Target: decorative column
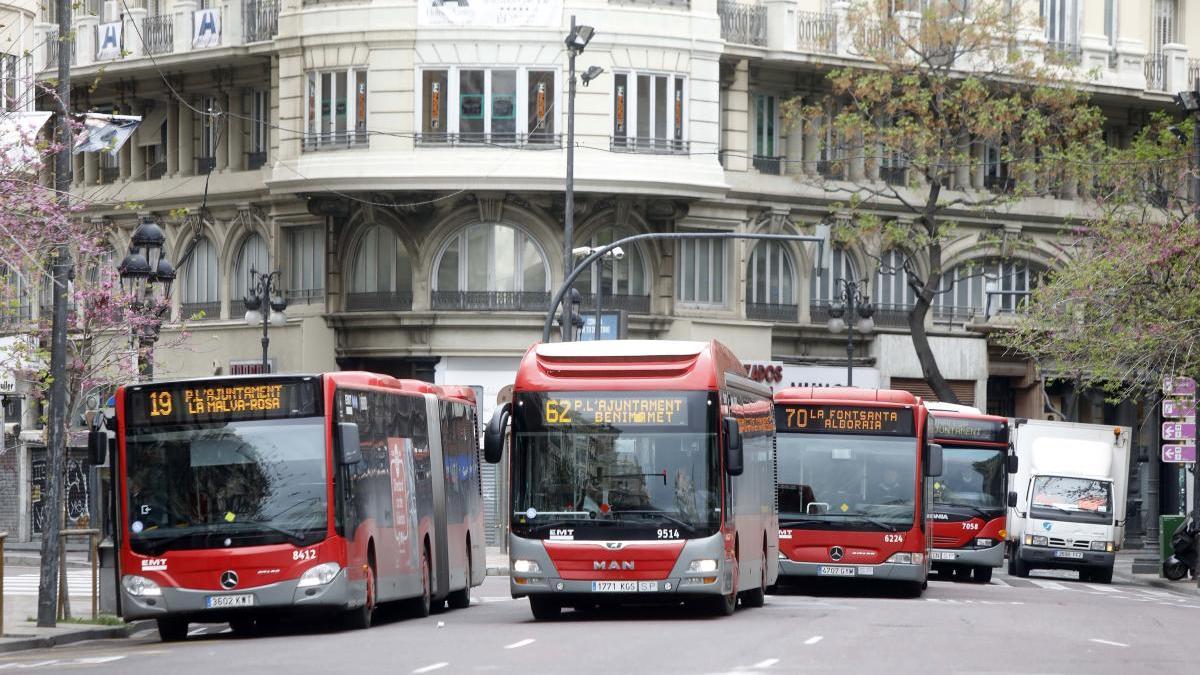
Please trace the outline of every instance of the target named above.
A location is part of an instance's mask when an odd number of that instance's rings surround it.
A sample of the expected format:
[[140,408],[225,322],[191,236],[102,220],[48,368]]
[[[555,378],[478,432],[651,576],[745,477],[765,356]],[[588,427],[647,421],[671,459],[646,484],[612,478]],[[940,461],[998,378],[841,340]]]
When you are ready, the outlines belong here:
[[244,121],[240,116],[244,114],[242,93],[240,90],[229,94],[227,110],[231,113],[226,116],[227,124],[225,145],[228,159],[228,169],[233,172],[247,169],[244,147],[243,131]]
[[171,100],[167,105],[167,128],[166,153],[167,160],[166,175],[174,176],[179,173],[179,155],[178,151],[179,141],[179,124],[181,107],[177,101]]
[[145,46],[143,42],[144,21],[148,13],[147,8],[130,5],[127,9],[122,7],[127,12],[124,16],[123,23],[124,48],[127,53],[127,58],[138,57],[145,54]]
[[196,169],[194,156],[194,111],[187,106],[180,104],[178,108],[178,175],[193,175]]
[[192,50],[194,13],[197,3],[193,0],[173,0],[174,12],[173,32],[174,54],[186,54]]
[[[230,159],[229,148],[229,144],[225,142],[218,142],[215,151],[215,171],[226,171],[229,166]],[[217,132],[219,139],[224,139],[231,135],[228,130],[231,125],[232,119],[232,115],[223,115],[215,120],[218,130]],[[217,105],[222,106],[224,110],[229,110],[227,103],[233,97],[219,92],[216,97]],[[226,129],[221,130],[222,124]]]

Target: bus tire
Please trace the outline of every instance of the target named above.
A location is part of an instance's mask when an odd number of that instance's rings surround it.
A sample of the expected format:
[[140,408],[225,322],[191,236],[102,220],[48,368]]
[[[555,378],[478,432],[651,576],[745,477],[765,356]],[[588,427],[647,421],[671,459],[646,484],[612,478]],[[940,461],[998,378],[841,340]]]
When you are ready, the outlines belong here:
[[347,630],[361,630],[369,628],[373,622],[375,612],[376,600],[374,566],[368,565],[366,571],[366,592],[363,604],[359,607],[346,611],[343,618],[343,624]]
[[530,608],[535,620],[542,621],[554,620],[560,617],[562,606],[557,600],[537,595],[529,595]]
[[908,582],[902,582],[901,592],[904,597],[915,598],[920,598],[927,587],[927,580],[923,582],[918,581]]
[[717,616],[729,616],[734,614],[736,610],[738,602],[738,594],[735,588],[730,594],[710,598],[708,603],[710,612]]
[[988,566],[976,566],[973,571],[973,580],[977,583],[985,584],[991,581],[993,573],[993,568]]
[[762,564],[760,572],[760,584],[758,588],[743,592],[741,600],[743,607],[752,608],[759,608],[763,607],[765,603],[766,587],[766,570],[767,564],[765,542],[764,544]]
[[463,589],[449,593],[447,600],[447,604],[450,609],[463,609],[470,606],[471,585],[472,561],[470,550],[468,545],[466,568],[465,584]]
[[258,634],[260,628],[260,624],[257,618],[253,616],[238,616],[230,619],[228,623],[233,633],[240,637],[248,637]]
[[422,547],[421,559],[420,563],[422,572],[422,594],[413,600],[411,604],[412,609],[411,613],[413,617],[418,618],[428,617],[432,610],[432,592],[431,587],[432,583],[431,560],[429,556],[427,547]]
[[158,631],[162,642],[175,642],[184,640],[187,636],[189,622],[185,619],[174,617],[165,617],[156,620]]

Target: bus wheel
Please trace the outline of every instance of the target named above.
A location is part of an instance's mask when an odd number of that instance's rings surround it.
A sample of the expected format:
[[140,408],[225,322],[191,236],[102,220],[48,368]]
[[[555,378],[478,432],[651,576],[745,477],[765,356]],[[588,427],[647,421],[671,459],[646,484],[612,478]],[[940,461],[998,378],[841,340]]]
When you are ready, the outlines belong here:
[[260,626],[256,618],[251,616],[232,617],[229,622],[230,627],[234,634],[238,636],[252,636],[258,633]]
[[431,562],[427,552],[427,549],[423,547],[421,557],[422,585],[422,595],[417,598],[413,601],[412,613],[414,617],[419,618],[428,617],[432,609],[431,574]]
[[749,608],[759,608],[763,607],[765,603],[766,587],[766,550],[764,546],[763,557],[763,562],[760,577],[760,587],[743,593],[742,598],[742,606]]
[[530,608],[535,620],[544,621],[557,619],[560,615],[562,607],[560,603],[551,598],[547,598],[536,595],[529,596]]
[[358,630],[369,628],[373,622],[376,604],[374,568],[368,564],[366,580],[366,597],[363,606],[348,611],[345,616],[345,625],[347,629]]
[[977,583],[985,584],[991,581],[993,573],[993,568],[989,566],[976,566],[973,571],[973,580]]
[[454,591],[449,594],[447,598],[447,604],[450,609],[463,609],[469,607],[470,603],[472,564],[472,558],[468,548],[466,567],[466,575],[464,588],[458,591]]
[[916,598],[920,598],[927,586],[927,581],[923,582],[902,582],[901,592],[905,597]]
[[188,627],[188,622],[184,619],[173,617],[167,618],[160,618],[156,620],[157,626],[161,641],[166,642],[174,642],[183,640],[187,637]]

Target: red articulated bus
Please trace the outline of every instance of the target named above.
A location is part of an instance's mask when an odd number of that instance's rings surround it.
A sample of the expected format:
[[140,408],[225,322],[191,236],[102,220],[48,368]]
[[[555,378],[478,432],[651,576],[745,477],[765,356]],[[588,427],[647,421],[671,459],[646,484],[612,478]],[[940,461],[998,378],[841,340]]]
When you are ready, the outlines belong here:
[[993,569],[1003,564],[1006,535],[1006,505],[1008,474],[1016,472],[1016,456],[1010,453],[1010,427],[1007,418],[984,414],[972,407],[935,402],[925,402],[930,414],[930,438],[943,447],[944,474],[933,484],[933,549],[931,553],[933,569],[940,573],[950,573],[962,580],[973,576],[975,582],[986,583],[991,580]]
[[808,577],[850,578],[898,582],[916,596],[927,586],[931,530],[928,513],[932,483],[928,478],[940,474],[941,447],[925,442],[926,411],[919,398],[905,391],[850,388],[787,388],[775,393],[780,524],[781,578]]
[[483,517],[474,395],[466,388],[447,388],[363,372],[341,372],[318,375],[275,375],[194,379],[125,386],[117,390],[115,475],[118,479],[119,610],[126,619],[155,618],[163,640],[184,639],[190,622],[229,622],[236,632],[249,632],[276,613],[308,610],[341,614],[348,627],[368,628],[378,603],[406,599],[415,615],[427,615],[436,605],[468,606],[471,587],[481,584],[485,573]]
[[778,570],[777,519],[774,490],[774,430],[769,389],[746,378],[740,359],[718,342],[616,341],[539,344],[529,349],[518,370],[510,405],[500,406],[484,437],[487,461],[499,462],[508,446],[511,494],[510,587],[513,598],[528,597],[535,619],[555,618],[564,607],[586,608],[605,603],[690,601],[716,614],[732,614],[740,598],[743,606],[762,606],[766,588],[775,583]]

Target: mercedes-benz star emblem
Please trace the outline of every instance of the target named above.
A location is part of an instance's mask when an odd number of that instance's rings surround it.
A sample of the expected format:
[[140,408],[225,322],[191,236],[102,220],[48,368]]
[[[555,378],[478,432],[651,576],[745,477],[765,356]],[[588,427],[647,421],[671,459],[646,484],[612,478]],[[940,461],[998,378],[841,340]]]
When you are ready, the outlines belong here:
[[831,560],[835,561],[839,561],[843,558],[844,554],[844,550],[839,546],[835,546],[830,549],[830,556]]
[[236,587],[238,583],[238,575],[233,571],[226,571],[221,575],[220,582],[221,586],[225,589],[232,589]]

